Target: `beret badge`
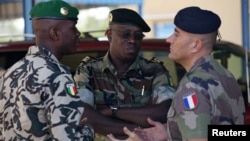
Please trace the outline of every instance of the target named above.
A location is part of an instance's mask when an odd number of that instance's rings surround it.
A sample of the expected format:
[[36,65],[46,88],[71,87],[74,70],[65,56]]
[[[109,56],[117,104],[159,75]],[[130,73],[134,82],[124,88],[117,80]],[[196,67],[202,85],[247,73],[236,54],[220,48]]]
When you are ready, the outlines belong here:
[[60,7],[60,13],[63,15],[68,15],[69,11],[66,7],[62,7],[61,9]]
[[112,22],[113,18],[112,13],[109,13],[109,22]]

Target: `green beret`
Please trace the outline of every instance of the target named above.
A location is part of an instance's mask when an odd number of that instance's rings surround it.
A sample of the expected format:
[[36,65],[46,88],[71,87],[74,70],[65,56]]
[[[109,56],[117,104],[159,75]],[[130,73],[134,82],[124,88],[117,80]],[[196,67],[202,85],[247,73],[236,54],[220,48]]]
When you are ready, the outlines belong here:
[[213,32],[217,31],[221,24],[221,21],[219,16],[211,11],[207,10],[200,9],[199,7],[191,6],[192,7],[187,7],[183,9],[180,10],[176,15],[174,20],[174,24],[179,28],[187,32],[191,33],[200,34],[204,34]]
[[109,23],[116,23],[125,24],[129,24],[137,26],[141,28],[143,32],[148,32],[150,31],[150,27],[147,24],[138,13],[132,10],[124,8],[118,8],[120,9],[115,9],[110,12],[109,15]]
[[77,15],[78,17],[79,12],[77,8],[73,7],[69,4],[61,0],[52,0],[45,2],[41,2],[37,4],[31,9],[30,13],[31,19],[39,19],[43,18],[50,19],[67,20],[78,20]]

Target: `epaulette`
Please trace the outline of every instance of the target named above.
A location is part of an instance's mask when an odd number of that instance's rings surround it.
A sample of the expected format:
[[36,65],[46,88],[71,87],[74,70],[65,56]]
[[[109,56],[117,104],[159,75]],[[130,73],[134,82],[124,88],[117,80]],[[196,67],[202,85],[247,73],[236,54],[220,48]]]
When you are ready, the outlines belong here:
[[87,63],[93,60],[97,60],[97,58],[91,56],[87,56],[80,61],[83,63]]
[[173,87],[174,86],[173,83],[172,79],[167,68],[165,67],[163,62],[155,57],[154,57],[150,60],[153,62],[155,62],[159,64],[164,68],[167,73],[168,78],[167,76],[168,84]]
[[160,63],[158,64],[164,65],[163,62],[155,57],[154,57],[150,60],[153,62]]

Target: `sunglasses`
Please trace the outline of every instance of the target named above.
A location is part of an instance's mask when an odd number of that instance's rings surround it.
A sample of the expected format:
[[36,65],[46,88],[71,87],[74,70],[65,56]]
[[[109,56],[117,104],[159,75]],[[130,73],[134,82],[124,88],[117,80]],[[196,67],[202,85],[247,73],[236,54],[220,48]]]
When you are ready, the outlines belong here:
[[142,32],[138,31],[134,32],[130,30],[124,30],[110,29],[112,31],[118,32],[121,38],[126,39],[130,39],[131,37],[136,40],[142,40],[145,36]]

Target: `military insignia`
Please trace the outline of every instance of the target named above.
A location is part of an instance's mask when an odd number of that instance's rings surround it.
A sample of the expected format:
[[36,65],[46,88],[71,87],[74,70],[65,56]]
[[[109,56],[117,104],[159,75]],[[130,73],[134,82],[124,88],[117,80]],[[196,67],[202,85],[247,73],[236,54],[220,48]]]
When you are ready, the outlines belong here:
[[68,83],[65,85],[65,89],[68,95],[73,96],[75,96],[77,94],[77,90],[75,84],[73,83]]
[[109,17],[109,22],[112,22],[113,18],[112,14],[110,12]]
[[164,66],[163,62],[155,57],[154,57],[150,60],[157,63],[163,66]]
[[69,10],[65,7],[63,7],[60,9],[60,13],[63,15],[68,15]]
[[197,107],[199,101],[198,100],[197,94],[196,93],[192,93],[188,95],[183,97],[183,101],[185,109],[187,110],[191,110]]
[[155,57],[154,56],[151,60],[154,62],[161,63],[161,61]]
[[91,59],[89,58],[91,57],[87,56],[81,60],[86,63],[87,62]]

